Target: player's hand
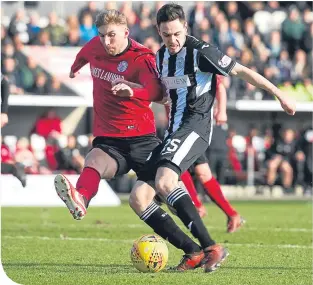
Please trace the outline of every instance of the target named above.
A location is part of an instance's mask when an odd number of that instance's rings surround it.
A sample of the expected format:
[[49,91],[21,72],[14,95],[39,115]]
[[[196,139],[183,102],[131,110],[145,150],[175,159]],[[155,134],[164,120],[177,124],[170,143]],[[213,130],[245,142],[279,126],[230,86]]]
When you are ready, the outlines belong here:
[[143,88],[143,86],[137,83],[136,83],[122,79],[123,78],[118,78],[113,81],[112,82],[112,86],[114,86],[121,83],[128,85],[131,88]]
[[8,122],[8,115],[5,113],[1,113],[1,128],[5,126]]
[[222,125],[227,122],[227,113],[225,112],[216,111],[218,112],[215,114],[215,118],[216,124],[219,125],[217,126]]
[[285,112],[289,115],[294,115],[296,111],[296,104],[295,100],[291,98],[284,95],[279,97],[278,96],[278,101],[279,99],[281,105]]
[[78,75],[76,74],[79,74],[79,72],[74,73],[71,69],[69,76],[70,78],[74,78]]
[[120,97],[129,98],[133,96],[133,89],[132,91],[131,87],[124,83],[120,83],[116,85],[111,88],[113,94],[118,96]]

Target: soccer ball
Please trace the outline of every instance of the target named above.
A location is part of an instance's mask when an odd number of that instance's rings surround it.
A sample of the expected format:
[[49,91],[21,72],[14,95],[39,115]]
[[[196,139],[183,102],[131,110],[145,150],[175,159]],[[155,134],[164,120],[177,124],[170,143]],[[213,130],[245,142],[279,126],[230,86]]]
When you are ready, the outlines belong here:
[[160,236],[152,234],[153,235],[143,235],[138,239],[134,241],[131,251],[131,259],[133,264],[136,269],[142,272],[158,272],[162,270],[166,266],[168,259],[168,249],[166,244],[164,240]]

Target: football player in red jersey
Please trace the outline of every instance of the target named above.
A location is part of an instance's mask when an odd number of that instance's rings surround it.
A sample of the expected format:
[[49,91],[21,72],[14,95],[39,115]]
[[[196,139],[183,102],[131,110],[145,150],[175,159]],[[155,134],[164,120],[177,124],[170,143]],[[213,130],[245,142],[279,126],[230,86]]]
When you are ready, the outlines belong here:
[[[93,79],[94,117],[94,135],[93,148],[88,154],[85,161],[85,166],[74,188],[64,175],[57,175],[54,182],[57,194],[64,202],[75,219],[80,220],[86,215],[86,210],[91,199],[96,195],[101,178],[109,179],[118,174],[125,174],[131,169],[138,173],[154,149],[161,144],[155,133],[155,125],[153,113],[149,106],[152,101],[161,101],[163,97],[163,89],[156,68],[155,56],[151,51],[128,37],[129,33],[125,15],[115,10],[107,10],[99,13],[96,19],[96,25],[99,35],[86,44],[78,54],[70,72],[70,77],[74,78],[79,69],[89,62]],[[146,212],[150,215],[146,220],[145,215],[139,217],[159,235],[177,248],[182,250],[187,254],[193,254],[194,258],[192,262],[199,266],[204,258],[204,254],[199,245],[178,227],[170,215],[154,203]],[[135,83],[132,87],[122,83],[113,83],[118,77]],[[132,200],[130,206],[143,209],[147,207],[138,201]],[[152,200],[155,193],[148,192],[144,195],[147,200]],[[210,262],[210,258],[205,258],[206,262]]]
[[[78,180],[75,189],[63,175],[56,175],[55,180],[55,187],[58,194],[65,203],[75,219],[81,219],[85,216],[87,207],[91,199],[96,195],[101,178],[110,179],[117,175],[126,173],[132,168],[136,173],[144,163],[151,152],[160,142],[155,133],[155,124],[153,112],[150,108],[151,101],[160,101],[163,97],[162,87],[156,69],[155,57],[152,51],[138,43],[128,37],[129,33],[125,16],[116,10],[103,11],[98,15],[95,23],[98,29],[98,35],[89,41],[78,53],[69,73],[70,78],[74,78],[83,66],[89,63],[93,82],[93,106],[94,110],[93,133],[95,137],[92,150],[88,154],[85,160],[84,168]],[[140,84],[141,88],[132,88],[122,83],[113,85],[113,82],[118,78],[128,80]]]

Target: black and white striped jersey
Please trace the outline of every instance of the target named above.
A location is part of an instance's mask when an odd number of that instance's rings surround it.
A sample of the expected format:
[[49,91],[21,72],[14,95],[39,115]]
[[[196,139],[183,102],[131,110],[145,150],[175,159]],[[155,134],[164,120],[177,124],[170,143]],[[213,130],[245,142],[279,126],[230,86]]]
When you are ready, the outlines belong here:
[[[216,89],[216,74],[227,76],[235,65],[235,61],[220,51],[217,47],[195,38],[191,36],[187,36],[186,42],[180,52],[174,55],[170,55],[164,44],[157,53],[157,66],[162,80],[172,101],[169,122],[168,130],[166,135],[170,134],[187,122],[194,128],[204,136],[210,132],[212,118],[212,114],[211,110],[214,102]],[[205,124],[198,125],[203,121],[209,128],[203,127]]]

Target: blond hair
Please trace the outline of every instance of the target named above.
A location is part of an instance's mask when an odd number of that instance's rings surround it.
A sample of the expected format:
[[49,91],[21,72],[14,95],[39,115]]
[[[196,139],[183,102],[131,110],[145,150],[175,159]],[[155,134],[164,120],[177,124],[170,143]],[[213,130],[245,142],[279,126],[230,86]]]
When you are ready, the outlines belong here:
[[127,27],[127,20],[125,15],[117,10],[113,9],[111,10],[102,10],[96,17],[95,24],[97,28],[98,28],[103,25],[113,24],[122,25],[126,25]]

